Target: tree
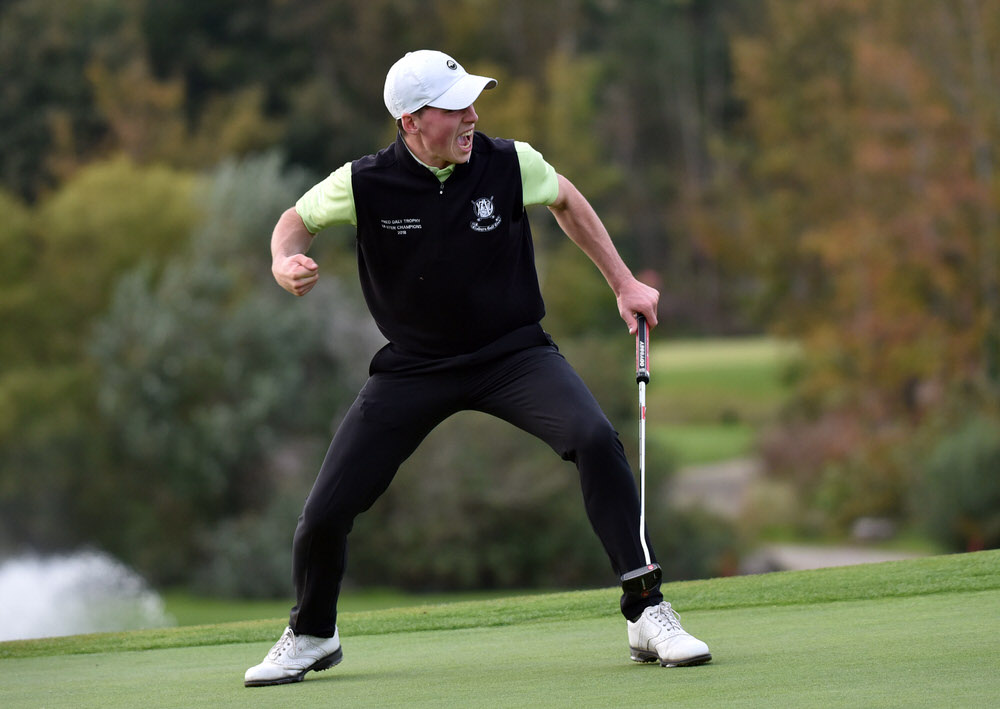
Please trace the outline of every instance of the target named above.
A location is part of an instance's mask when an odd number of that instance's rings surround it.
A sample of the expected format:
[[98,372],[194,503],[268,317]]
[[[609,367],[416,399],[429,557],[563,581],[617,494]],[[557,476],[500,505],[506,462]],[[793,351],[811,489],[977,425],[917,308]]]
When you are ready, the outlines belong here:
[[96,107],[84,73],[91,57],[103,47],[113,46],[127,14],[128,1],[86,0],[68,3],[57,0],[21,0],[0,6],[0,67],[4,76],[3,99],[0,104],[0,186],[32,201],[98,152],[107,132],[107,124]]
[[295,301],[273,283],[265,234],[307,183],[301,172],[282,172],[280,155],[272,154],[222,165],[211,178],[203,218],[184,253],[170,260],[160,275],[141,265],[119,281],[110,307],[89,344],[97,368],[97,408],[110,433],[118,486],[125,494],[125,527],[101,541],[159,581],[188,579],[210,531],[225,520],[266,506],[280,479],[271,474],[278,449],[302,438],[302,431],[323,432],[330,417],[353,394],[352,383],[376,335],[362,324],[362,317],[333,276],[326,277],[308,300]]
[[95,513],[91,502],[97,497],[113,511],[117,500],[113,483],[105,487],[109,452],[95,402],[93,370],[86,356],[86,343],[94,323],[107,307],[116,278],[140,262],[162,258],[183,248],[197,215],[192,193],[194,177],[164,168],[139,168],[125,159],[91,165],[46,199],[30,208],[8,197],[3,198],[6,219],[0,229],[4,257],[2,269],[11,269],[0,281],[0,539],[48,550],[91,539],[89,521],[115,518]]
[[197,181],[193,175],[161,166],[141,167],[123,156],[106,162],[94,163],[79,172],[58,191],[37,206],[34,225],[38,248],[32,279],[34,301],[32,310],[47,338],[34,351],[34,361],[67,361],[79,357],[93,319],[107,307],[115,279],[141,262],[156,265],[183,248],[199,214],[193,196]]
[[991,39],[1000,33],[1000,14],[992,5],[971,1],[914,11],[911,3],[886,2],[876,5],[840,0],[818,4],[770,2],[765,31],[736,42],[738,86],[747,106],[741,241],[747,259],[756,264],[765,284],[768,307],[781,331],[803,340],[807,360],[800,390],[803,417],[772,449],[780,466],[783,448],[795,450],[795,441],[812,440],[812,456],[793,465],[816,499],[823,497],[842,525],[861,513],[903,515],[919,431],[947,407],[991,408],[997,392],[992,350],[999,324],[995,292],[998,263],[997,186],[990,155],[997,139],[998,91],[989,77]]
[[18,363],[30,362],[38,339],[31,336],[33,285],[31,276],[38,261],[37,235],[31,224],[31,210],[12,194],[0,191],[0,212],[5,216],[0,222],[0,253],[4,254],[0,266],[0,322],[5,324],[0,331],[0,359],[6,370]]

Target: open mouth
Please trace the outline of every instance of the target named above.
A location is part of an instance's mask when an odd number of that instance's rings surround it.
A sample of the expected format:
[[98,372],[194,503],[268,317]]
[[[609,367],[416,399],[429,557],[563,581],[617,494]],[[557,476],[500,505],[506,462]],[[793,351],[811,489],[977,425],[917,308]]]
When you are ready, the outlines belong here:
[[471,150],[473,139],[473,128],[458,136],[458,146],[461,150],[466,151]]

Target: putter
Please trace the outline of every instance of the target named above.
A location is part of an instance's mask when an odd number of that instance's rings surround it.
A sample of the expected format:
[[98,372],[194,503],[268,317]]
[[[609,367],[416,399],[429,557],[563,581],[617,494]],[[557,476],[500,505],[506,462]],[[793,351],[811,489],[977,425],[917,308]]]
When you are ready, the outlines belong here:
[[624,592],[646,597],[661,583],[662,571],[658,563],[652,562],[646,540],[645,509],[646,490],[645,469],[645,430],[646,414],[645,389],[650,379],[648,359],[649,349],[649,335],[645,317],[640,313],[637,317],[636,360],[636,377],[639,393],[639,453],[640,499],[639,536],[645,559],[645,566],[628,572],[621,576],[621,584]]

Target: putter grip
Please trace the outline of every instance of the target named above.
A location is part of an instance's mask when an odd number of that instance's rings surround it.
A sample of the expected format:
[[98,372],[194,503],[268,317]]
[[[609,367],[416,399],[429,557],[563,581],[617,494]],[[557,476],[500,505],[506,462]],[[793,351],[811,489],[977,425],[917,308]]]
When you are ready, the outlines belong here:
[[649,333],[645,316],[640,313],[637,318],[636,363],[636,382],[649,383],[649,368],[648,364],[649,344]]

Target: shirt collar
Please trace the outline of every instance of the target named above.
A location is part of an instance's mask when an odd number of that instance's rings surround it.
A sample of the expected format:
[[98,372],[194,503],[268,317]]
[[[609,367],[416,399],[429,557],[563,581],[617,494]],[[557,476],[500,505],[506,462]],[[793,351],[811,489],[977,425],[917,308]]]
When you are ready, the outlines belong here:
[[417,163],[429,170],[441,183],[448,179],[455,170],[456,164],[454,163],[450,164],[443,168],[439,168],[428,165],[418,158],[409,147],[404,138],[401,141],[406,149]]

